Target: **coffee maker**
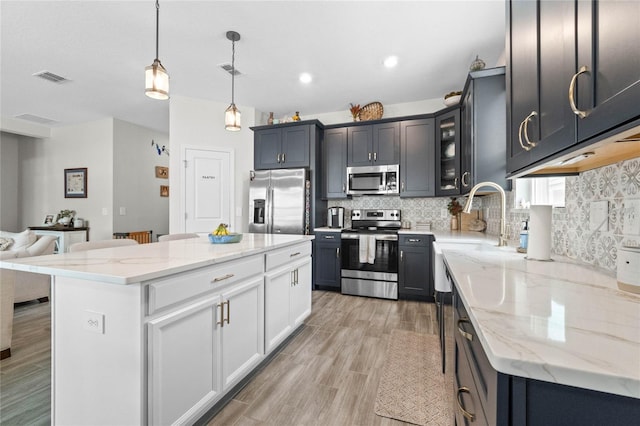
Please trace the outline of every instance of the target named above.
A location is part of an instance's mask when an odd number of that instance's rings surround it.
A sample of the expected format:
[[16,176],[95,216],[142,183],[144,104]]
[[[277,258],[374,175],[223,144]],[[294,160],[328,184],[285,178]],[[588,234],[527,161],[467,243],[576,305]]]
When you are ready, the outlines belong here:
[[344,228],[344,207],[329,207],[327,217],[327,226],[330,228]]

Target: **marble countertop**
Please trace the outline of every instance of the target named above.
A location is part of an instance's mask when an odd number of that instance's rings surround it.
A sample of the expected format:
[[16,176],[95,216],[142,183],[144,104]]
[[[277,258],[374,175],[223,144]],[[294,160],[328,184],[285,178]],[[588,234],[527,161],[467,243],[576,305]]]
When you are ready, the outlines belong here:
[[83,279],[115,284],[129,284],[157,278],[252,255],[306,241],[313,240],[314,236],[271,234],[257,234],[245,233],[240,243],[226,244],[211,244],[206,236],[196,238],[112,248],[108,248],[79,252],[30,257],[0,262],[0,268]]
[[640,296],[619,290],[615,278],[610,274],[563,257],[553,256],[553,261],[546,262],[525,260],[525,254],[517,253],[514,247],[497,247],[493,244],[478,244],[456,249],[443,249],[445,260],[452,274],[462,300],[489,360],[494,369],[503,373],[631,397],[640,398]]

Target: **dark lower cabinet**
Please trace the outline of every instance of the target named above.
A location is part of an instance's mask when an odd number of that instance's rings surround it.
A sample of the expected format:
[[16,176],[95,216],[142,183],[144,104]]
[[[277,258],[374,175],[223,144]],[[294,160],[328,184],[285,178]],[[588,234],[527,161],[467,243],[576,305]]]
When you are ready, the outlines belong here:
[[409,299],[434,301],[434,289],[432,273],[431,250],[432,243],[434,239],[432,235],[420,234],[400,234],[398,245],[399,252],[398,273],[398,295],[400,299]]
[[339,291],[341,288],[341,279],[340,236],[340,232],[316,232],[314,241],[313,264],[314,289],[335,290]]
[[640,417],[640,404],[638,399],[533,379],[509,375],[498,372],[491,366],[465,308],[454,285],[453,292],[453,331],[455,335],[454,357],[454,386],[453,407],[457,425],[536,426],[565,426],[569,425],[618,426],[637,424]]

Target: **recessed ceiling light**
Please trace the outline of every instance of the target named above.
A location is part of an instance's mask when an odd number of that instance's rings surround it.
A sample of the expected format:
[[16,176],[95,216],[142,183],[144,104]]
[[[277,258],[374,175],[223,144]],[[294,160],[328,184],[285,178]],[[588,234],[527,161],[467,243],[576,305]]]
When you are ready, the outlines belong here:
[[392,68],[396,66],[398,63],[398,57],[396,56],[390,56],[386,58],[385,58],[383,64],[384,62],[384,66],[388,68]]
[[299,77],[300,82],[307,84],[311,82],[312,80],[312,76],[308,73],[301,73]]

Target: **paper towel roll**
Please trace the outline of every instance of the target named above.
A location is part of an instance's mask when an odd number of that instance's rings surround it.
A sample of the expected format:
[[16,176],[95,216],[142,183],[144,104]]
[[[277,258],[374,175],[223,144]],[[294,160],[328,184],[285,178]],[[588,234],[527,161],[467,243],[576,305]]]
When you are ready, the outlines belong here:
[[530,208],[530,221],[527,254],[527,259],[538,260],[550,260],[552,236],[551,238],[552,222],[552,206],[548,205],[532,205]]

